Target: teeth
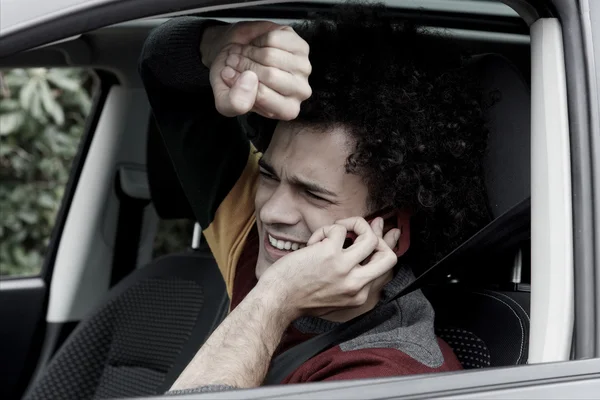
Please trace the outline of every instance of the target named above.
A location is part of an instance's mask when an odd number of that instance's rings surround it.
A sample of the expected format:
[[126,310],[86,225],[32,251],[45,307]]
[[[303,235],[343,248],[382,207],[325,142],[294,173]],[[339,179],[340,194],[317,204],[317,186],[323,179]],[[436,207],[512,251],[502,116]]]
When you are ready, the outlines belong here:
[[281,250],[289,250],[294,251],[305,247],[305,245],[298,243],[287,241],[279,240],[274,238],[270,235],[268,235],[268,239],[271,245]]

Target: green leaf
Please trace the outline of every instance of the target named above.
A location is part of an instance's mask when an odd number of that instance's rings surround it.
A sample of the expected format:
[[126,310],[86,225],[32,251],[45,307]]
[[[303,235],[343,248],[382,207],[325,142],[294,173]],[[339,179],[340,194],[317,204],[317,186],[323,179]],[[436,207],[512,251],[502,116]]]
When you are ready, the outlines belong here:
[[65,70],[58,69],[51,69],[46,78],[55,86],[64,90],[71,91],[76,91],[80,89],[80,85],[79,81],[68,76]]
[[20,129],[23,125],[25,118],[23,112],[19,111],[12,111],[14,112],[4,113],[0,114],[0,136],[5,136],[10,134]]
[[24,86],[30,79],[28,74],[27,74],[26,70],[22,69],[14,69],[7,72],[4,76],[4,80],[7,86],[12,87],[10,88],[20,87]]
[[33,211],[32,211],[23,210],[18,213],[18,217],[23,221],[29,224],[33,224],[37,222],[39,217],[38,214]]
[[0,112],[7,112],[19,110],[21,108],[20,105],[19,101],[15,99],[7,98],[8,99],[4,99],[0,100]]
[[39,81],[39,87],[41,100],[45,110],[53,119],[57,125],[63,125],[65,118],[64,113],[61,106],[57,102],[54,97],[48,84],[46,81]]
[[83,113],[84,119],[89,115],[92,106],[92,102],[91,98],[86,91],[79,91],[76,96],[82,113]]
[[19,94],[20,103],[23,108],[29,111],[32,107],[33,98],[35,97],[37,85],[37,79],[30,79],[22,88]]
[[32,96],[31,102],[31,106],[29,111],[34,118],[42,123],[46,123],[47,121],[46,115],[43,109],[41,96],[38,92]]
[[39,205],[44,208],[50,209],[54,209],[55,208],[57,203],[57,199],[53,198],[49,193],[44,192],[42,193],[41,193],[38,199],[38,205]]
[[6,143],[6,141],[2,141],[4,142],[0,143],[0,157],[4,157],[9,154],[15,150],[15,146],[14,145],[10,143]]

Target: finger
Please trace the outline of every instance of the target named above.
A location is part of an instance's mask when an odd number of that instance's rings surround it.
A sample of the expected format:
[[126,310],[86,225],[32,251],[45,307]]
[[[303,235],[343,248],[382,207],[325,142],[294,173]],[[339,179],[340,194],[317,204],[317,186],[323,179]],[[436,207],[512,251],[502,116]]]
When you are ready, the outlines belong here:
[[372,220],[370,224],[373,231],[379,239],[383,237],[383,219],[379,217],[377,217]]
[[293,98],[284,96],[270,88],[264,84],[260,84],[258,87],[258,92],[256,98],[256,105],[269,113],[268,118],[276,119],[284,121],[290,121],[296,118],[300,111],[300,102]]
[[230,26],[234,34],[232,41],[238,43],[247,43],[273,30],[280,30],[285,27],[281,25],[270,21],[243,21]]
[[391,229],[391,230],[387,232],[383,238],[384,242],[388,245],[389,248],[393,250],[396,248],[400,235],[400,230],[398,229]]
[[292,96],[301,100],[307,99],[311,94],[311,90],[307,80],[301,79],[290,73],[283,70],[258,63],[240,54],[230,54],[226,60],[226,65],[241,73],[248,70],[255,72],[258,77],[259,81],[275,91],[285,96]]
[[[224,71],[221,75],[224,81],[229,88],[233,87],[236,81],[241,74],[239,72],[235,71],[230,67],[227,67],[222,71]],[[277,117],[275,113],[259,105],[255,102],[253,107],[250,111],[254,112],[266,118],[273,119]],[[226,72],[226,68],[227,69],[234,72],[231,74]],[[259,82],[259,88],[263,84]],[[258,90],[264,91],[264,88]],[[239,115],[238,113],[234,115]]]
[[355,233],[358,236],[351,246],[344,250],[344,252],[348,258],[348,261],[354,264],[358,264],[367,258],[376,248],[378,243],[378,239],[368,222],[363,217],[354,217],[337,221],[335,223],[344,226],[347,230]]
[[269,47],[261,47],[248,45],[246,46],[238,46],[232,47],[230,54],[240,54],[262,65],[273,67],[292,73],[298,73],[308,77],[313,69],[307,56],[299,56],[289,52],[277,48]]
[[235,83],[241,74],[239,72],[228,66],[224,67],[221,72],[221,77],[230,89]]
[[[221,76],[228,88],[233,87],[236,81],[241,74],[228,66],[222,70]],[[275,112],[264,107],[260,105],[255,101],[254,105],[250,111],[254,112],[266,118],[274,119],[278,117]],[[268,89],[262,88],[263,84],[259,82],[259,89],[258,89],[261,93],[268,92]],[[240,115],[235,113],[234,113],[234,115]]]
[[254,106],[257,97],[258,87],[258,80],[257,75],[250,71],[246,71],[239,76],[231,88],[226,87],[227,90],[215,90],[215,102],[218,110],[221,114],[231,116],[244,114],[250,111]]
[[316,230],[311,236],[308,242],[307,241],[307,246],[320,242],[327,238],[331,240],[335,244],[341,247],[345,239],[347,232],[347,230],[343,225],[330,225],[324,226]]
[[377,247],[375,252],[367,263],[366,263],[359,268],[354,268],[352,272],[352,279],[361,282],[368,283],[382,276],[394,268],[398,259],[396,256],[383,239],[379,239]]
[[290,52],[295,54],[308,55],[310,49],[308,43],[303,39],[290,27],[283,27],[285,28],[270,31],[258,37],[250,43],[253,45],[260,47],[270,47],[279,49]]

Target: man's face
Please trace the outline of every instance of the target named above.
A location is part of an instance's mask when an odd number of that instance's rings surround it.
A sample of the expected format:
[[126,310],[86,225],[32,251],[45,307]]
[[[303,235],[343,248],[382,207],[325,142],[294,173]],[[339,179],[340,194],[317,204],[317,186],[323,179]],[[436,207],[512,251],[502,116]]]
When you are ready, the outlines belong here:
[[270,144],[260,163],[261,174],[255,200],[255,204],[260,243],[256,273],[257,279],[273,263],[290,252],[303,247],[314,231],[339,219],[355,216],[363,216],[367,214],[367,187],[358,175],[345,173],[346,160],[354,146],[343,128],[334,128],[326,133],[294,123],[283,123],[278,124]]

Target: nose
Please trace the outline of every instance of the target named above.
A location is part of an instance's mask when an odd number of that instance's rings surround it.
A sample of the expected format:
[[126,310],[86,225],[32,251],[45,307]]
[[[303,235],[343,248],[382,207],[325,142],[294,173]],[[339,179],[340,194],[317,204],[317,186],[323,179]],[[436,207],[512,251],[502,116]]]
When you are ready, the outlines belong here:
[[262,222],[269,225],[283,224],[284,225],[295,225],[300,221],[301,217],[297,205],[290,187],[284,184],[280,184],[271,194],[262,207],[259,214]]

